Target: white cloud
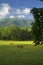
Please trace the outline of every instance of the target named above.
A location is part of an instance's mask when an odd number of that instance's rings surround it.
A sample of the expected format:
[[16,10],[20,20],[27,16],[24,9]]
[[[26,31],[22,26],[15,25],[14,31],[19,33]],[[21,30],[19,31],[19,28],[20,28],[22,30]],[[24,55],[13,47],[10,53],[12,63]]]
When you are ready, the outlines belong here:
[[27,15],[30,14],[30,8],[25,8],[23,11],[23,13]]
[[27,14],[30,14],[30,8],[18,9],[20,8],[17,9],[13,8],[8,4],[3,3],[1,4],[0,5],[0,19],[3,18],[7,17],[12,18],[24,18],[29,15]]
[[19,15],[17,16],[11,16],[8,18],[25,18],[25,15]]
[[0,6],[0,18],[4,18],[5,16],[9,14],[10,7],[9,4],[5,4],[3,2]]
[[19,15],[18,18],[25,18],[25,15]]
[[14,15],[9,17],[11,18],[25,18],[29,13],[30,15],[30,8],[25,8],[23,9],[15,9],[14,11],[14,8],[12,12],[13,14]]
[[30,8],[26,8],[24,9],[20,10],[22,9],[16,9],[16,14],[20,14],[24,15],[22,14],[26,15],[30,14]]
[[10,16],[10,18],[15,18],[15,16]]

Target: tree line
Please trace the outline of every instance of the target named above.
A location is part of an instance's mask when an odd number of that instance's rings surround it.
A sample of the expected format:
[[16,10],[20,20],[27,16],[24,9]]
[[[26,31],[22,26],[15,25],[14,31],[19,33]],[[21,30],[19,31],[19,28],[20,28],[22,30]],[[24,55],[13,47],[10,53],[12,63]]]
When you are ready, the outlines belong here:
[[31,31],[28,30],[28,28],[24,28],[22,29],[16,26],[12,26],[11,28],[9,27],[4,27],[0,28],[0,40],[32,40],[33,38]]

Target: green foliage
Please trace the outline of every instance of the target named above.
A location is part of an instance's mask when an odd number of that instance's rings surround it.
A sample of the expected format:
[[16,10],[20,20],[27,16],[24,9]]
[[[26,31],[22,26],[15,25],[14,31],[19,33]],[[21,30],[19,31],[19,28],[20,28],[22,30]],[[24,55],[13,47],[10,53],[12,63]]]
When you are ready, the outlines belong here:
[[43,39],[43,8],[33,8],[32,11],[31,11],[34,17],[35,22],[33,24],[32,28],[32,32],[34,36],[34,39],[35,45],[39,45],[41,41],[42,43]]
[[30,32],[31,32],[31,24],[33,21],[28,19],[24,19],[12,18],[2,18],[4,19],[0,19],[0,39],[3,40],[32,40],[32,36]]
[[25,29],[26,28],[22,29],[16,26],[12,26],[11,28],[8,27],[4,27],[0,28],[0,40],[32,40],[33,38],[32,34],[31,36],[31,30],[30,32],[27,28]]

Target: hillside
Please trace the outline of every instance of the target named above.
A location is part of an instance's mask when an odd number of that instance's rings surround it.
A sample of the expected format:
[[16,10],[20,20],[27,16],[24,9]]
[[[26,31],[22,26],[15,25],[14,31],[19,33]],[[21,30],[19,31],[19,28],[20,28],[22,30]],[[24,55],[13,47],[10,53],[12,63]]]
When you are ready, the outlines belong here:
[[8,19],[3,18],[5,19],[0,19],[0,27],[8,26],[9,27],[15,25],[21,28],[22,27],[27,27],[31,28],[31,24],[33,21],[28,19],[24,19],[12,18],[6,18]]

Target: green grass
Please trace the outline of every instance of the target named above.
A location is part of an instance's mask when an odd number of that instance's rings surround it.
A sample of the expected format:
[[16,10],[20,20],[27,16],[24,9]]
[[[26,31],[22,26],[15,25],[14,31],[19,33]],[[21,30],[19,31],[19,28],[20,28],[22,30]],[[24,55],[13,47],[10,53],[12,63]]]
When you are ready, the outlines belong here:
[[[43,45],[40,45],[35,47],[33,43],[32,45],[32,41],[20,41],[22,42],[18,41],[0,41],[0,65],[43,65]],[[23,48],[18,48],[17,46],[18,44],[22,44],[23,46]],[[14,43],[12,45],[9,43]]]

